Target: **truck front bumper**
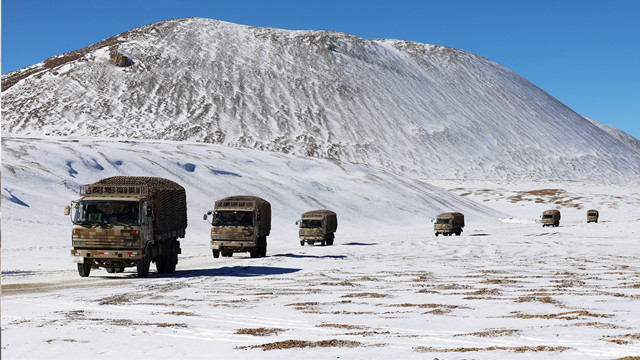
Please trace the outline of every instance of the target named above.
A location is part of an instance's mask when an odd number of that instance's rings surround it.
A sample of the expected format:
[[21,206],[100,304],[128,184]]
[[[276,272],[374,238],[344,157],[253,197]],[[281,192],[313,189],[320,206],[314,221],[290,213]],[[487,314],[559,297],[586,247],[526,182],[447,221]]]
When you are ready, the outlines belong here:
[[300,235],[299,238],[300,241],[321,241],[325,239],[325,236],[323,235]]
[[252,241],[220,240],[212,240],[210,243],[210,250],[221,250],[226,249],[224,250],[243,251],[255,247],[256,243]]
[[137,260],[142,259],[143,253],[139,250],[133,250],[129,249],[125,250],[98,250],[90,249],[92,250],[80,249],[72,249],[70,254],[73,262],[78,263],[84,263],[84,258],[111,259],[122,259]]

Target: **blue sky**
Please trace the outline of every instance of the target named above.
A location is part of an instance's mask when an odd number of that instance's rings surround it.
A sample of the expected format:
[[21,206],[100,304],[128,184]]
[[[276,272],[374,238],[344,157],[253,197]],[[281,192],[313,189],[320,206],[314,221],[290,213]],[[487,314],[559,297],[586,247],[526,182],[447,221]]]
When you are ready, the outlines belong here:
[[325,0],[321,1],[233,0],[218,1],[170,0],[40,0],[3,0],[1,6],[2,26],[2,74],[40,62],[49,57],[87,46],[130,29],[171,18],[200,17],[222,20],[246,25],[305,30],[330,30],[348,33],[365,38],[393,38],[447,46],[470,51],[504,65],[535,84],[580,114],[621,129],[640,139],[640,0],[504,0],[376,1]]

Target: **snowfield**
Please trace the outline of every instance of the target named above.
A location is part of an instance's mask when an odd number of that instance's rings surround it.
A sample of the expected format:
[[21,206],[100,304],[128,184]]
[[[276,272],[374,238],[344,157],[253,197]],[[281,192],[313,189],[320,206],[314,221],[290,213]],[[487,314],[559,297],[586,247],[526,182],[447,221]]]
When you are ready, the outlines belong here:
[[[450,359],[471,358],[494,359],[613,359],[640,355],[640,212],[640,193],[636,186],[564,181],[541,181],[414,179],[366,165],[204,144],[160,141],[2,137],[2,359],[63,358],[209,359],[274,358],[363,359],[380,358]],[[61,210],[77,196],[78,186],[112,175],[143,175],[166,177],[183,185],[187,189],[189,224],[175,274],[138,279],[132,267],[120,275],[93,269],[89,278],[80,278],[70,258],[70,222]],[[247,253],[214,260],[208,246],[209,225],[201,218],[217,198],[234,194],[254,194],[271,201],[274,217],[267,258],[251,259]],[[339,213],[335,246],[299,246],[295,222],[301,212],[315,208],[329,208]],[[434,237],[430,220],[440,211],[463,211],[467,223],[462,236]],[[543,209],[561,207],[561,227],[543,229],[538,219]],[[601,222],[587,225],[585,212],[590,208],[600,209]]]

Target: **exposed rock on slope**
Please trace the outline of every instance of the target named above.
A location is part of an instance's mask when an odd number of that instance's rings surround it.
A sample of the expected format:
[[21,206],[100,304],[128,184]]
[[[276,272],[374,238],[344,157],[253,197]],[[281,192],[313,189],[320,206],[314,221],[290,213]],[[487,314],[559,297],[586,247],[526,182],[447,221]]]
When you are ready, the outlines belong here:
[[[293,31],[250,27],[206,19],[192,18],[163,21],[129,31],[88,47],[3,76],[3,133],[19,135],[101,136],[148,139],[188,140],[373,164],[416,176],[444,178],[472,178],[587,179],[616,182],[640,179],[640,149],[587,120],[513,72],[489,60],[461,50],[397,40],[367,40],[346,34],[324,31]],[[110,60],[112,47],[134,62],[130,67],[117,67]]]

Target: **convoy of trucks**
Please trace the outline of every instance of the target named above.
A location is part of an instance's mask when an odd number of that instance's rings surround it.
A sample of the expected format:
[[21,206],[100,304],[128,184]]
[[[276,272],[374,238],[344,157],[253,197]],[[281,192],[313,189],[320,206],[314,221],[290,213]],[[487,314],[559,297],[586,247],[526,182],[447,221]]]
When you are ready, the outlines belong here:
[[162,178],[117,176],[100,180],[92,184],[79,186],[81,198],[72,202],[70,206],[65,207],[65,215],[71,215],[72,227],[72,244],[71,257],[77,264],[79,276],[88,277],[92,268],[105,268],[109,273],[123,272],[126,267],[137,267],[137,277],[148,277],[150,263],[155,262],[158,273],[174,273],[181,250],[178,238],[184,238],[187,225],[186,193],[183,187],[172,181]]
[[545,227],[547,226],[558,227],[561,218],[561,214],[559,210],[553,209],[549,210],[547,210],[543,211],[542,218],[542,226]]
[[440,234],[444,236],[450,236],[455,233],[457,237],[462,233],[463,229],[461,229],[465,226],[464,219],[464,214],[457,212],[449,212],[447,213],[443,213],[438,215],[434,223],[434,229],[436,237]]
[[218,258],[220,254],[230,258],[234,252],[249,252],[252,258],[265,257],[267,249],[267,237],[270,233],[271,225],[271,206],[269,202],[256,196],[241,196],[226,197],[215,202],[214,210],[205,213],[203,219],[207,220],[209,215],[212,215],[210,247],[214,258]]
[[[174,181],[155,177],[116,176],[100,180],[92,184],[80,186],[80,198],[64,208],[65,215],[70,215],[72,223],[72,244],[71,257],[77,264],[78,272],[81,277],[88,277],[92,269],[104,268],[110,273],[123,272],[126,267],[136,267],[138,277],[148,277],[151,262],[155,262],[158,273],[171,273],[175,271],[181,249],[178,238],[184,238],[187,225],[187,209],[185,189]],[[215,259],[221,255],[229,258],[236,252],[249,252],[251,258],[265,257],[267,249],[267,238],[271,229],[271,206],[269,202],[257,196],[240,195],[226,197],[215,202],[214,209],[204,214],[204,220],[211,216],[210,248]],[[309,244],[333,245],[337,224],[336,212],[324,209],[305,212],[297,222],[300,245]],[[438,215],[434,222],[435,235],[460,235],[465,225],[464,216],[461,212],[446,212]],[[542,226],[559,226],[560,210],[552,209],[542,212]],[[587,222],[598,222],[599,212],[591,208],[587,213]]]
[[303,213],[300,220],[295,223],[299,226],[299,235],[300,245],[304,246],[305,242],[312,245],[316,242],[320,242],[322,246],[327,245],[333,245],[334,242],[335,232],[337,228],[337,218],[336,213],[330,210],[314,210]]

